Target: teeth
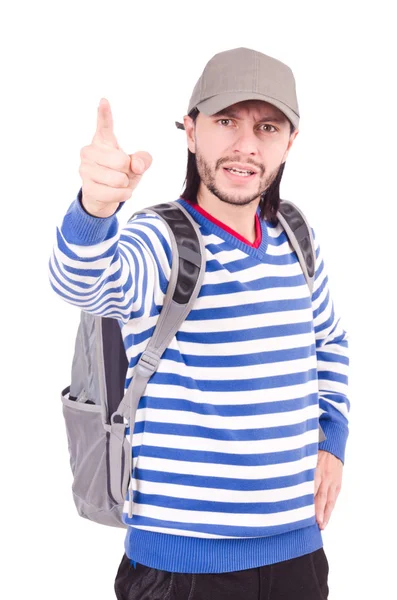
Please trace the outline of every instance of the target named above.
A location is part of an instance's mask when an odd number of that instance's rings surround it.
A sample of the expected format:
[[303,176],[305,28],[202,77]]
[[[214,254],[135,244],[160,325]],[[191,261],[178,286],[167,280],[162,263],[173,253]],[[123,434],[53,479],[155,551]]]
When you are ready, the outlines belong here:
[[251,175],[252,173],[252,172],[245,170],[245,171],[234,169],[236,168],[229,168],[228,171],[238,175],[245,176]]

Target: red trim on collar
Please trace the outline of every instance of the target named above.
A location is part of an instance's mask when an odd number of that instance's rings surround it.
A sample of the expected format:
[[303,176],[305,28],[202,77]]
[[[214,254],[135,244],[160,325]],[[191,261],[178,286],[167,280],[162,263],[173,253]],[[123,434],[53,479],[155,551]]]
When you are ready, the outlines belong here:
[[206,211],[200,206],[196,203],[186,200],[189,204],[210,221],[218,226],[244,243],[254,248],[258,248],[261,244],[262,240],[262,231],[259,218],[257,212],[255,215],[256,240],[252,243],[242,236],[237,232],[225,224],[214,217]]

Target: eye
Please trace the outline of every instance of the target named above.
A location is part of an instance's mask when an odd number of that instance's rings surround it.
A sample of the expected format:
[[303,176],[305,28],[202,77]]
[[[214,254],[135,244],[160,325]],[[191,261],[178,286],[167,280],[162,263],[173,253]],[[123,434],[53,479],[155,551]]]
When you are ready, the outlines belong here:
[[274,131],[278,131],[277,130],[273,125],[269,124],[264,124],[259,127],[272,127]]
[[232,123],[230,122],[232,122],[231,119],[229,119],[223,118],[225,119],[220,119],[215,122],[219,123],[223,123],[222,124],[226,122]]

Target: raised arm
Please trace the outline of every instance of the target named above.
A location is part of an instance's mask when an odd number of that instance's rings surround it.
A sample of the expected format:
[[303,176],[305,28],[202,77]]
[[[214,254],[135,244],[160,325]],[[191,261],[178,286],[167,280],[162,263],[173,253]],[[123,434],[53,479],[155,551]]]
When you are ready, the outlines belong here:
[[150,314],[162,291],[166,289],[171,261],[170,244],[166,228],[159,218],[149,215],[139,215],[120,232],[116,213],[131,195],[151,161],[150,155],[142,151],[129,156],[120,148],[114,135],[112,114],[108,102],[102,99],[98,109],[97,127],[92,143],[81,151],[80,173],[82,180],[82,187],[76,199],[69,208],[59,228],[50,262],[50,279],[52,287],[62,298],[88,312],[105,316],[112,316],[126,322],[132,314]]

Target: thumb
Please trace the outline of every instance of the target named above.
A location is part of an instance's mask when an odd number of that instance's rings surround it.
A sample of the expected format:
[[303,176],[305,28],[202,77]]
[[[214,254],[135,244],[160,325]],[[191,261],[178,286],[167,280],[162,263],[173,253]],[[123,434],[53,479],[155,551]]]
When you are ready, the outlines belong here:
[[144,172],[151,166],[152,162],[152,157],[148,152],[144,151],[138,151],[133,154],[129,155],[130,157],[130,168],[133,174],[138,176],[143,175]]
[[106,98],[102,98],[99,103],[97,117],[97,126],[93,141],[95,143],[101,143],[118,149],[119,148],[115,134],[114,134],[112,113],[110,105]]
[[318,465],[317,465],[314,476],[314,496],[316,496],[322,481],[322,475]]

